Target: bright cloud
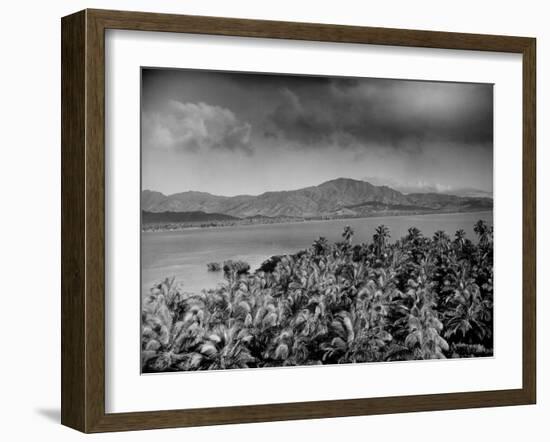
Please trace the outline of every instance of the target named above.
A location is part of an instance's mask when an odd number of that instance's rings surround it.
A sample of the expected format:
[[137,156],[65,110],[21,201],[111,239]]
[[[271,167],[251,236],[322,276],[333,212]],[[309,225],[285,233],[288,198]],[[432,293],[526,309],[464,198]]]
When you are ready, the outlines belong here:
[[213,106],[203,102],[195,103],[185,103],[173,100],[169,100],[165,107],[161,110],[153,113],[146,113],[143,117],[143,131],[144,137],[143,142],[145,148],[192,152],[196,152],[208,150],[227,150],[234,151],[241,150],[248,154],[252,152],[250,141],[251,127],[249,123],[240,121],[231,110],[218,106]]

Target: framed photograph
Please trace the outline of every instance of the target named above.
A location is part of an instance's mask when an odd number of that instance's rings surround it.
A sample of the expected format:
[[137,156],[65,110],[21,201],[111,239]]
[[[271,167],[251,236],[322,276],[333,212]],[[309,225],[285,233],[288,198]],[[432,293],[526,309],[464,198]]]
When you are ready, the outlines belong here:
[[536,279],[535,38],[97,10],[87,10],[62,18],[62,423],[84,432],[98,432],[531,404],[536,402],[535,283]]

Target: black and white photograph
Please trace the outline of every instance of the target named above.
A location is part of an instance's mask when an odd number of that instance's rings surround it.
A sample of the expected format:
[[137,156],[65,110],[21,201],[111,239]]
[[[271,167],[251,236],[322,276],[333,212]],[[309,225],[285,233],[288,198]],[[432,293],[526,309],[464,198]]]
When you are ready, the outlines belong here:
[[141,80],[141,292],[134,295],[141,300],[141,373],[150,373],[470,358],[493,357],[493,84],[176,69],[142,67]]

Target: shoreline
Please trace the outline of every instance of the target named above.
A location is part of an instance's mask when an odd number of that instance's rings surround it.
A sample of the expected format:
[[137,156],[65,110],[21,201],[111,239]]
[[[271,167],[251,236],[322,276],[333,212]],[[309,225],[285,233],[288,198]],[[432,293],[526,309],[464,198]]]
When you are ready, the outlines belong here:
[[321,217],[304,218],[300,219],[282,218],[278,220],[271,218],[268,220],[255,222],[251,220],[241,220],[244,222],[213,223],[196,225],[180,223],[157,225],[153,225],[149,228],[145,228],[142,223],[140,233],[155,233],[178,232],[190,230],[213,230],[231,227],[245,227],[266,225],[273,224],[299,224],[309,222],[324,222],[338,220],[349,220],[413,216],[444,215],[448,215],[466,213],[482,213],[493,212],[493,210],[488,210],[472,210],[430,211],[413,211],[405,213],[388,212],[384,213],[375,213],[358,216],[343,216]]

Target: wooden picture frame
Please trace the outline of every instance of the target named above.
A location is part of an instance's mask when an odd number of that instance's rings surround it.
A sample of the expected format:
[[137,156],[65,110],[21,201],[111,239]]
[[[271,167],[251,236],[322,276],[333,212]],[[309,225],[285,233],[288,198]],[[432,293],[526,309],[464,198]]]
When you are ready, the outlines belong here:
[[[62,366],[62,424],[84,432],[98,432],[334,417],[529,404],[536,402],[536,123],[536,42],[534,38],[316,24],[100,10],[86,10],[62,18]],[[521,388],[510,390],[486,391],[243,406],[107,414],[105,410],[105,98],[105,29],[153,31],[330,42],[501,52],[522,54],[523,61],[523,384]]]

